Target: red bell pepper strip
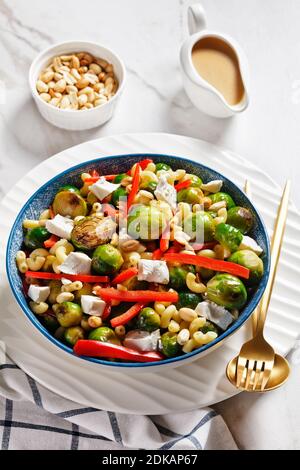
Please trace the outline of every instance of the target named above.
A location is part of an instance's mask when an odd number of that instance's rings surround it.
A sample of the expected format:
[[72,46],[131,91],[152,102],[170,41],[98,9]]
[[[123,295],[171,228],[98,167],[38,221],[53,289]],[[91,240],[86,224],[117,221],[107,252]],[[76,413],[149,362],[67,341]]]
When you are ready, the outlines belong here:
[[221,260],[211,259],[207,257],[192,254],[172,253],[168,253],[170,254],[165,254],[163,260],[171,262],[176,262],[184,264],[190,264],[199,266],[205,268],[211,269],[215,271],[219,271],[224,272],[241,277],[247,279],[249,278],[250,270],[238,264],[226,261]]
[[182,250],[182,245],[178,244],[179,245],[174,245],[169,248],[166,252],[166,254],[169,253],[177,253]]
[[47,239],[44,243],[45,248],[49,248],[48,249],[52,248],[59,239],[60,238],[53,234],[52,234],[49,239]]
[[137,316],[140,311],[144,308],[145,304],[140,303],[136,303],[128,310],[122,314],[118,316],[111,319],[110,322],[112,327],[114,328],[118,326],[127,324],[131,319]]
[[110,316],[111,312],[111,304],[109,303],[107,303],[102,314],[102,320],[104,320],[108,318]]
[[156,249],[156,250],[152,252],[152,260],[160,260],[162,257],[164,253],[160,250],[162,249]]
[[[148,164],[153,163],[153,160],[151,159],[144,159],[138,162],[138,163],[143,171],[144,170],[145,170],[148,165]],[[126,173],[129,175],[131,175],[132,168]]]
[[69,274],[61,273],[43,272],[39,272],[27,271],[25,274],[26,277],[31,278],[50,280],[59,280],[63,278],[68,279],[72,281],[80,281],[89,283],[102,283],[109,282],[109,276],[99,276],[84,274]]
[[129,268],[120,273],[113,279],[111,284],[114,285],[119,284],[137,275],[138,273],[138,269],[134,267],[130,268]]
[[191,245],[195,251],[197,251],[205,249],[209,249],[214,248],[214,246],[219,242],[213,241],[212,242],[200,243],[191,243]]
[[165,357],[160,353],[155,351],[151,352],[141,352],[118,345],[106,342],[102,342],[94,340],[78,340],[75,345],[73,349],[74,353],[80,356],[98,357],[120,359],[137,362],[151,362],[163,360]]
[[140,179],[141,168],[139,164],[136,164],[136,166],[133,178],[132,184],[132,188],[128,196],[127,205],[127,212],[129,212],[129,210],[133,203],[138,191]]
[[186,180],[182,182],[181,182],[174,186],[177,192],[183,189],[187,188],[191,185],[192,181],[188,179],[189,180]]
[[51,205],[49,209],[50,218],[53,219],[55,216],[55,214]]
[[[88,184],[92,184],[97,182],[100,178],[100,176],[93,176],[86,178],[84,181],[84,183]],[[108,181],[112,181],[117,175],[113,174],[115,175],[103,175],[104,178]]]
[[91,175],[91,177],[100,177],[100,175],[97,170],[93,169],[95,170],[92,170]]
[[176,303],[179,297],[177,292],[163,292],[147,290],[120,291],[116,289],[112,288],[99,288],[95,287],[94,292],[104,300],[107,301],[116,300],[128,302],[141,302],[145,303],[158,301]]

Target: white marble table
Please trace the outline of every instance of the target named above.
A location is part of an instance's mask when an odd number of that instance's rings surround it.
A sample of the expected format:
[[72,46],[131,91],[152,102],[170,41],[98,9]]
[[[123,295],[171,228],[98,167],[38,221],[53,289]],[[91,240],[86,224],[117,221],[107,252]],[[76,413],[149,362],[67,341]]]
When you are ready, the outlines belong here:
[[[248,56],[251,69],[251,105],[243,115],[231,120],[217,120],[204,116],[192,106],[182,89],[178,66],[178,53],[180,45],[187,33],[186,22],[186,6],[196,0],[88,0],[84,2],[77,0],[57,0],[38,2],[31,0],[0,0],[0,196],[22,175],[41,161],[63,149],[90,139],[122,132],[161,131],[201,138],[235,151],[259,165],[281,184],[289,176],[293,183],[293,199],[300,207],[300,194],[298,190],[300,135],[299,131],[300,113],[300,48],[299,35],[300,5],[298,0],[243,0],[202,0],[211,27],[230,34],[238,39]],[[59,130],[46,123],[40,116],[31,99],[27,83],[28,68],[36,53],[52,43],[73,38],[96,40],[114,48],[124,59],[128,73],[127,86],[117,114],[108,124],[95,130],[78,133]],[[291,379],[285,387],[269,395],[261,396],[240,395],[217,406],[241,448],[279,448],[300,449],[300,416],[299,351],[293,354],[294,367]]]

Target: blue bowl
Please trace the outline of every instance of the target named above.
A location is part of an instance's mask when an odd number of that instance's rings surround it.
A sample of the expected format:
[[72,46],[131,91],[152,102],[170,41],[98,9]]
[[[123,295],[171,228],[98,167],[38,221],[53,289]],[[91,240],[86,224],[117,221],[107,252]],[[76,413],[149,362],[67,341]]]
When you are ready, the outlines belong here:
[[[136,161],[145,158],[145,154],[128,154],[95,159],[75,166],[59,174],[47,182],[33,194],[20,211],[11,230],[7,246],[6,261],[6,268],[10,286],[19,305],[32,324],[50,341],[68,354],[73,354],[72,349],[53,337],[39,321],[29,307],[23,292],[22,281],[16,266],[15,257],[22,244],[23,236],[22,223],[24,219],[36,219],[42,211],[50,205],[58,189],[62,186],[68,184],[80,185],[82,182],[80,176],[82,172],[89,172],[95,169],[100,170],[100,174],[115,174],[127,171]],[[80,359],[114,368],[152,370],[160,365],[179,365],[197,358],[217,346],[241,327],[249,317],[257,305],[265,289],[269,274],[270,263],[269,240],[265,225],[257,211],[245,194],[230,180],[211,168],[184,158],[169,155],[152,154],[148,155],[156,162],[162,161],[167,163],[174,169],[183,168],[189,173],[200,175],[204,182],[217,179],[224,180],[222,189],[230,194],[238,205],[249,208],[254,215],[255,222],[250,234],[264,250],[263,260],[264,266],[264,274],[258,286],[237,320],[223,333],[210,343],[188,354],[151,363],[135,363],[113,362],[105,360],[85,357]]]

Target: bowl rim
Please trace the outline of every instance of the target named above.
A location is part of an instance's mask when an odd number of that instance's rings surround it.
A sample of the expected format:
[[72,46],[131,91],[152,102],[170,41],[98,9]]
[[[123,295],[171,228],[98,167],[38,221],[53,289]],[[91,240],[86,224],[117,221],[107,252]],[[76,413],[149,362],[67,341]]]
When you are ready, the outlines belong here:
[[111,104],[120,96],[123,91],[126,79],[126,69],[124,63],[118,54],[116,53],[110,48],[97,42],[91,41],[82,40],[76,39],[78,40],[71,40],[55,43],[39,52],[32,62],[29,69],[28,76],[28,81],[32,96],[35,99],[47,106],[47,109],[52,109],[58,113],[62,112],[68,115],[73,114],[78,112],[80,110],[71,109],[63,109],[52,106],[48,103],[42,100],[33,82],[33,74],[35,67],[45,54],[46,55],[50,52],[57,47],[73,45],[76,50],[76,44],[82,44],[88,46],[96,46],[101,48],[107,51],[112,54],[119,63],[122,70],[123,77],[121,81],[119,81],[119,85],[115,95],[110,98],[107,102],[100,106],[80,111],[80,115],[87,112],[94,111],[94,112],[105,107],[109,104]]
[[[217,345],[229,337],[234,333],[246,322],[253,312],[258,304],[266,287],[268,280],[270,268],[270,243],[268,233],[264,221],[251,201],[243,191],[229,178],[208,166],[190,159],[170,154],[150,153],[145,152],[141,153],[134,153],[111,155],[100,157],[77,164],[57,174],[46,182],[33,193],[20,210],[11,229],[7,243],[6,254],[6,272],[10,287],[18,304],[27,318],[37,329],[40,333],[44,336],[53,344],[74,357],[98,364],[109,368],[149,369],[170,364],[183,363],[192,358],[197,359],[197,356]],[[34,199],[50,185],[62,177],[82,168],[99,163],[103,160],[116,159],[126,159],[127,157],[144,158],[146,156],[154,159],[168,157],[179,161],[183,161],[198,167],[198,170],[204,169],[214,173],[218,178],[229,182],[237,192],[241,194],[245,197],[250,208],[259,224],[266,242],[265,261],[265,268],[264,273],[255,293],[238,318],[227,330],[222,333],[214,340],[209,343],[186,354],[165,359],[159,361],[139,363],[131,362],[112,362],[101,359],[75,355],[71,347],[62,343],[49,333],[30,309],[24,295],[21,299],[15,287],[9,264],[10,255],[15,230],[22,221],[23,214]]]

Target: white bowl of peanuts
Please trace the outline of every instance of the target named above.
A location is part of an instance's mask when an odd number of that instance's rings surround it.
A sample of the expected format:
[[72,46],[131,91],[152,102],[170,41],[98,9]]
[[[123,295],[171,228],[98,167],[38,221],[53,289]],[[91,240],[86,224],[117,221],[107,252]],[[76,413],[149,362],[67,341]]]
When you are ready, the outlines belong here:
[[84,41],[69,41],[54,45],[43,51],[37,56],[30,67],[29,76],[29,82],[33,98],[42,116],[53,125],[68,130],[86,130],[102,125],[111,118],[123,90],[126,72],[124,65],[120,58],[111,50],[96,43]]

